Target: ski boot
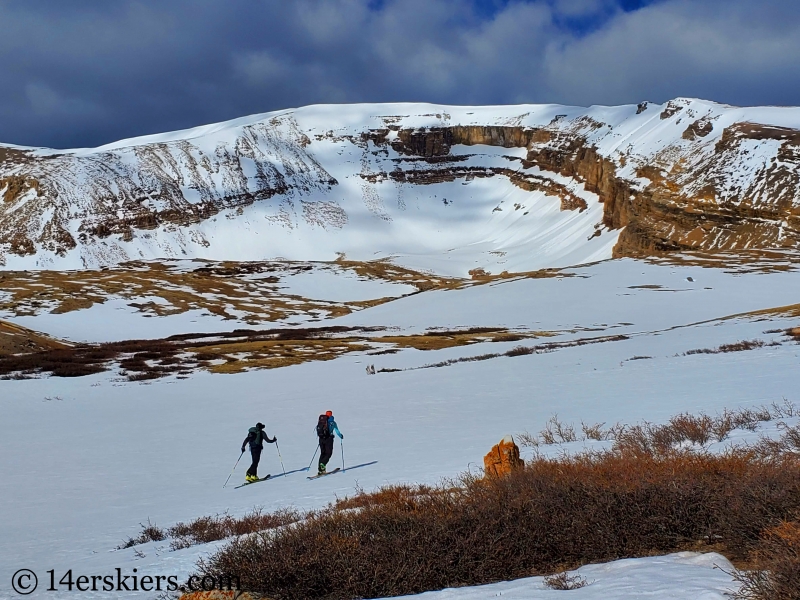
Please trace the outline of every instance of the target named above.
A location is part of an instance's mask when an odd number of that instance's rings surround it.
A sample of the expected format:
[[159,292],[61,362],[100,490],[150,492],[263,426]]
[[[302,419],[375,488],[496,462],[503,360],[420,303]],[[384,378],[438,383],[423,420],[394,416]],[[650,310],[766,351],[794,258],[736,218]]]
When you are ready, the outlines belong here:
[[246,475],[246,482],[252,483],[253,482],[258,481],[258,477],[254,475],[248,475],[250,474]]
[[326,474],[326,465],[322,464],[320,464],[318,468],[318,475],[322,475]]

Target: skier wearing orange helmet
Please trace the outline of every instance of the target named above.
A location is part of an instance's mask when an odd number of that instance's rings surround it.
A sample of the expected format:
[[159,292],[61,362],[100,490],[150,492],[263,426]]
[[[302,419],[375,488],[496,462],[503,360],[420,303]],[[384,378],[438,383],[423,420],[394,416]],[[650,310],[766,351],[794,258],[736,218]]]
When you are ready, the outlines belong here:
[[326,466],[333,453],[334,439],[334,434],[343,439],[343,435],[339,430],[336,422],[330,410],[319,416],[316,428],[317,434],[319,439],[320,455],[318,466],[318,475],[322,475],[326,474]]

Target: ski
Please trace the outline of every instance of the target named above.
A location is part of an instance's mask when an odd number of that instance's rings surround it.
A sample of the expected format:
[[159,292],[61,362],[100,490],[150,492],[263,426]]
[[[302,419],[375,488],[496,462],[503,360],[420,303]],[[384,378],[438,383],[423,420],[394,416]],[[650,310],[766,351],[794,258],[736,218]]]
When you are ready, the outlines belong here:
[[338,468],[337,468],[333,470],[325,473],[314,475],[316,476],[310,476],[306,478],[310,480],[315,479],[322,477],[339,472],[342,469]]
[[238,489],[245,486],[260,482],[265,481],[271,477],[270,473],[266,476],[255,481],[247,482],[235,487],[234,489]]

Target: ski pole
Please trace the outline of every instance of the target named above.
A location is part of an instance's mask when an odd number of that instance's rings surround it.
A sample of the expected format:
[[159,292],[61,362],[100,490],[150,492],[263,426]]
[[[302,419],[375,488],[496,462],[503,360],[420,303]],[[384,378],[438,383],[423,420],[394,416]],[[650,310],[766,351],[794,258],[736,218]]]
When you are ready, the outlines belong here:
[[238,466],[238,462],[239,462],[244,453],[244,451],[243,450],[236,462],[224,485],[223,484],[223,488],[225,488],[232,475],[235,470],[236,466]]
[[342,457],[342,471],[345,471],[345,464],[343,448],[343,439],[340,438],[340,445]]
[[275,441],[278,454],[281,463],[284,476],[286,475],[285,469],[280,451],[279,446],[276,439]]
[[315,458],[317,453],[319,450],[319,446],[316,447],[315,452],[306,470],[309,471],[312,464]]

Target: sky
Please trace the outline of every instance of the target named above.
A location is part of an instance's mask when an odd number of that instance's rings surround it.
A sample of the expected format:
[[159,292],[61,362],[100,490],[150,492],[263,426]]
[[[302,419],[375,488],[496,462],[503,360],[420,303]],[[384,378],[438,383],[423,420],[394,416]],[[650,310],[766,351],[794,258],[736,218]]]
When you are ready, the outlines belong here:
[[794,0],[290,0],[116,0],[107,3],[92,0],[0,0],[0,142],[31,146],[90,147],[129,137],[184,128],[261,112],[318,103],[417,101],[451,104],[560,103],[578,105],[662,102],[677,97],[698,97],[736,105],[800,105],[800,2]]

